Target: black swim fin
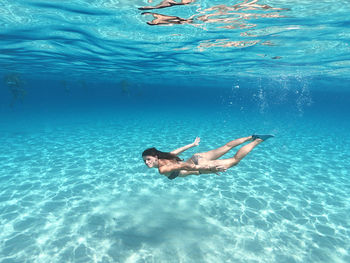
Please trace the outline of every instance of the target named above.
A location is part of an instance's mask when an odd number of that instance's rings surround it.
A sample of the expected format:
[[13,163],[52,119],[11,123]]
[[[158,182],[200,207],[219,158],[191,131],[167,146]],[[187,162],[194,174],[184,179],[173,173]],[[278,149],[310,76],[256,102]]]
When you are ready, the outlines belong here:
[[253,140],[260,139],[264,141],[270,138],[274,137],[274,135],[252,135],[252,138]]

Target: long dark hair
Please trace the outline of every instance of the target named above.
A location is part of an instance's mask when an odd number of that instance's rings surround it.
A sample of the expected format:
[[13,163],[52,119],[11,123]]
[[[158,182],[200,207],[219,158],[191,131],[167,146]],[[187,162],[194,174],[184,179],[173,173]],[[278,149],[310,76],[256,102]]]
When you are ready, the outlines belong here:
[[145,150],[142,154],[142,156],[156,156],[160,159],[165,159],[169,160],[182,161],[179,157],[174,154],[172,154],[168,152],[164,152],[160,151],[153,147],[154,148],[149,148]]

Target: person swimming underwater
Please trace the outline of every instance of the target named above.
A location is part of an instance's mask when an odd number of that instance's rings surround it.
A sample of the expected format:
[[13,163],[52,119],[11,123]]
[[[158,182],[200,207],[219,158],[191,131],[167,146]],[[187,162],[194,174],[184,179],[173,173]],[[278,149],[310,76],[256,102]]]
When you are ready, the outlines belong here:
[[[194,154],[191,158],[186,161],[181,160],[178,156],[181,153],[195,146],[199,146],[200,139],[198,136],[194,142],[170,152],[162,152],[153,147],[145,150],[142,154],[143,162],[150,168],[158,168],[159,173],[167,177],[172,180],[178,177],[185,177],[191,175],[209,174],[213,173],[224,172],[228,169],[236,165],[250,152],[260,143],[274,136],[272,135],[253,135],[233,140],[218,148],[207,152],[199,153]],[[233,148],[249,141],[251,142],[240,148],[234,156],[230,158],[217,160]]]

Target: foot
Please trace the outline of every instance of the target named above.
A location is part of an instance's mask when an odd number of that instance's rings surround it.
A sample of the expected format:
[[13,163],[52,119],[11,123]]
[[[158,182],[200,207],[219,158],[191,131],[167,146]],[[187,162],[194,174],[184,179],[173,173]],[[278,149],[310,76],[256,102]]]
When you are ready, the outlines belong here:
[[263,141],[264,141],[270,138],[274,137],[274,135],[252,135],[252,140],[261,139]]

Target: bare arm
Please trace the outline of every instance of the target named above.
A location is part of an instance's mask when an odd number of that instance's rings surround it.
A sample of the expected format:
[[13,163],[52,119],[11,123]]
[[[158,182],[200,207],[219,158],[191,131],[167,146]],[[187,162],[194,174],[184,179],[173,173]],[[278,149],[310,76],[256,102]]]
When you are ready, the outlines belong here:
[[218,166],[210,166],[206,165],[208,166],[202,166],[201,165],[200,170],[196,171],[188,170],[190,171],[182,170],[180,171],[179,176],[180,177],[186,177],[190,175],[210,174],[216,173],[215,174],[219,175],[218,172],[225,172],[226,170],[227,169],[223,167],[216,165]]
[[161,165],[158,169],[160,174],[162,174],[169,173],[174,171],[185,170],[189,171],[192,170],[196,170],[198,169],[198,165],[188,163],[184,162],[179,162],[181,163],[170,164],[162,166]]
[[195,141],[192,143],[177,149],[170,152],[172,154],[177,155],[195,146],[198,146],[200,141],[200,138],[198,137],[196,137]]
[[184,162],[180,162],[180,163],[171,164],[160,166],[158,169],[160,174],[162,174],[169,173],[175,171],[180,171],[184,170],[189,172],[183,172],[184,176],[186,174],[195,174],[206,173],[210,173],[221,172],[226,171],[226,168],[221,165],[215,164],[207,165],[209,164],[203,165],[197,165]]
[[179,177],[186,177],[190,175],[199,175],[202,173],[198,171],[189,171],[181,170],[179,174]]

